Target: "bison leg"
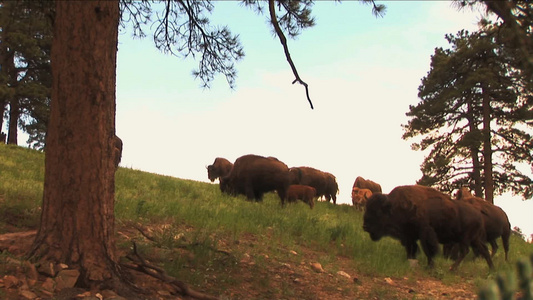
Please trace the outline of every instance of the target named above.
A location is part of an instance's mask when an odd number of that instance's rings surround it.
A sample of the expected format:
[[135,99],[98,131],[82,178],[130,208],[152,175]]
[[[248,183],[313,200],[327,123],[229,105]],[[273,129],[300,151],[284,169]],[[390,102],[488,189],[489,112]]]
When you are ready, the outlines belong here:
[[459,254],[453,265],[449,269],[453,271],[456,270],[459,265],[468,253],[469,252],[468,247],[467,245],[463,244],[459,244]]
[[422,230],[420,239],[423,250],[427,258],[429,269],[434,267],[433,257],[438,253],[439,249],[439,244],[437,236],[435,232],[432,228],[428,226],[428,227]]
[[498,248],[498,246],[496,240],[497,239],[494,239],[488,242],[492,245],[491,246],[492,250],[491,255],[493,258],[496,253]]
[[490,269],[493,269],[494,267],[488,248],[485,243],[484,243],[479,240],[475,240],[471,245],[473,249],[475,248],[477,252],[483,256],[487,262],[488,265]]
[[407,257],[407,259],[416,259],[416,255],[418,251],[418,245],[416,241],[417,240],[402,240],[401,243],[404,247],[406,251]]
[[509,245],[509,238],[510,238],[509,234],[505,234],[503,235],[502,236],[502,241],[505,254],[505,259],[507,262],[508,257]]

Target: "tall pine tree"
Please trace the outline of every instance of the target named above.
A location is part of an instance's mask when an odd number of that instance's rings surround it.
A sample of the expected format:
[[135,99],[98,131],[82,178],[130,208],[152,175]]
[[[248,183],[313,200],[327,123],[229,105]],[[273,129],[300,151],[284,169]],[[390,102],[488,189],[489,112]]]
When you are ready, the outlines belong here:
[[533,143],[531,135],[531,125],[527,123],[532,106],[530,86],[520,79],[520,71],[515,67],[517,61],[510,50],[495,42],[496,28],[472,33],[461,31],[455,35],[447,35],[446,39],[452,45],[450,49],[436,48],[431,60],[431,69],[423,79],[419,89],[420,104],[410,106],[410,110],[406,115],[411,118],[404,127],[404,139],[422,136],[421,140],[412,144],[414,150],[430,150],[421,167],[423,176],[417,183],[440,188],[450,192],[462,186],[470,186],[478,197],[485,197],[488,201],[493,202],[493,196],[509,191],[521,195],[526,199],[533,197],[532,179],[518,168],[520,164],[533,164]]
[[2,116],[1,129],[4,118],[8,120],[8,143],[17,144],[19,127],[28,132],[30,136],[28,143],[36,148],[44,148],[44,138],[49,115],[49,108],[51,85],[50,52],[52,37],[52,27],[50,14],[52,3],[45,1],[5,1],[0,6],[0,107],[0,112]]

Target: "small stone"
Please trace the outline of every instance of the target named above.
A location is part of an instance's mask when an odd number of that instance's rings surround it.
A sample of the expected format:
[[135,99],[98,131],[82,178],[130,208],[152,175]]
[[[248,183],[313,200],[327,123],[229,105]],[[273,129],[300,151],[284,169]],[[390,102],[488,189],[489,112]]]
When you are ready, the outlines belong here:
[[53,292],[55,288],[55,282],[52,278],[48,277],[48,279],[47,277],[43,283],[42,282],[41,289],[48,292]]
[[45,275],[49,277],[55,277],[56,273],[54,268],[54,264],[50,262],[44,262],[40,264],[37,269],[38,272]]
[[19,294],[26,299],[28,299],[32,300],[37,298],[38,296],[34,293],[29,290],[21,290]]
[[320,273],[324,272],[324,270],[320,263],[311,263],[311,270],[312,268],[315,272]]
[[28,279],[37,281],[39,275],[36,268],[34,264],[30,263],[29,261],[25,261],[24,264],[24,265],[27,270]]
[[65,269],[68,269],[68,265],[61,263],[54,265],[54,270],[56,274]]
[[9,288],[14,288],[18,287],[21,283],[21,281],[16,277],[12,275],[6,275],[5,277],[4,275],[3,281],[5,288],[11,289]]
[[76,283],[78,279],[80,274],[78,270],[70,270],[66,269],[68,270],[63,270],[58,273],[55,279],[56,281],[56,290],[61,290],[67,288],[73,288]]
[[351,276],[345,272],[343,271],[338,271],[337,274],[346,278],[351,279]]

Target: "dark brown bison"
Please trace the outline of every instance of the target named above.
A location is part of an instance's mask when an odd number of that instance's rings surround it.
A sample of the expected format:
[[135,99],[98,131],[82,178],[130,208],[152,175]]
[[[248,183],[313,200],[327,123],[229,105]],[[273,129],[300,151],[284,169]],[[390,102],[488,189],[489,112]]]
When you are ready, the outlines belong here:
[[499,207],[488,202],[481,198],[472,196],[468,189],[464,188],[457,193],[457,200],[469,203],[481,212],[484,219],[484,223],[487,242],[491,244],[492,250],[492,256],[494,256],[498,248],[497,239],[501,237],[505,253],[505,261],[508,257],[509,245],[509,241],[511,233],[511,228],[507,214]]
[[333,204],[336,204],[336,197],[339,192],[338,184],[336,180],[336,178],[333,174],[326,172],[324,172],[326,180],[326,188],[325,195],[324,195],[327,201],[330,202],[330,200],[333,200]]
[[439,250],[439,244],[455,243],[460,245],[460,255],[451,267],[452,270],[456,269],[468,252],[468,248],[471,247],[486,259],[489,268],[493,268],[493,264],[485,242],[484,222],[480,212],[473,206],[464,202],[452,200],[449,196],[429,187],[415,185],[413,186],[398,186],[387,195],[379,193],[373,194],[367,202],[364,217],[363,229],[369,233],[372,240],[377,241],[384,236],[390,236],[399,240],[406,250],[408,259],[415,258],[418,247],[416,241],[420,240],[422,248],[428,260],[428,266],[433,267],[433,258]]
[[287,190],[290,184],[289,173],[289,169],[286,164],[276,159],[268,158],[256,155],[245,155],[240,157],[236,160],[230,173],[224,177],[220,178],[220,187],[221,191],[234,195],[241,194],[245,195],[250,200],[261,201],[264,193],[276,190],[283,206],[287,195]]
[[352,202],[353,206],[359,210],[364,210],[364,208],[368,199],[373,195],[372,191],[368,189],[364,189],[356,187],[353,187],[352,192]]
[[368,189],[372,191],[372,193],[381,193],[382,191],[382,189],[380,185],[370,180],[367,180],[360,176],[358,176],[354,182],[353,187],[355,187],[363,189]]
[[118,168],[120,161],[121,163],[121,159],[123,148],[123,143],[121,139],[117,136],[115,134],[114,139],[114,157],[115,167]]
[[217,178],[221,178],[229,174],[229,173],[233,167],[233,164],[226,159],[225,158],[217,157],[212,165],[207,166],[208,177],[211,182],[214,182]]
[[308,167],[292,167],[290,171],[291,184],[297,184],[310,186],[316,188],[316,196],[319,197],[324,196],[329,202],[332,198],[334,203],[336,203],[336,196],[338,192],[338,187],[335,176],[329,173],[318,170],[314,168]]
[[316,189],[312,187],[304,185],[290,185],[287,192],[287,201],[290,202],[295,202],[296,200],[300,200],[309,205],[311,209],[314,207],[314,199],[316,196]]

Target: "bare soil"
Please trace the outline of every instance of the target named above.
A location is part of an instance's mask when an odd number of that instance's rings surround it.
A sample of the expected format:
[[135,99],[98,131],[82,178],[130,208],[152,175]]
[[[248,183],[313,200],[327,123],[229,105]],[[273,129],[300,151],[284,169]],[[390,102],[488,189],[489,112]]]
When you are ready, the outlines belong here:
[[[277,248],[275,241],[265,244],[269,240],[249,234],[242,236],[238,241],[219,239],[211,250],[210,260],[198,262],[190,248],[168,249],[160,248],[150,240],[150,233],[157,231],[157,227],[137,229],[131,226],[121,226],[117,231],[117,240],[122,256],[126,256],[131,248],[126,246],[131,240],[145,245],[143,254],[147,261],[155,265],[162,266],[169,262],[167,257],[181,257],[190,262],[184,264],[180,273],[183,278],[177,278],[193,289],[220,299],[476,299],[475,287],[472,283],[464,282],[451,286],[429,277],[422,269],[421,274],[403,278],[371,276],[357,272],[356,262],[351,259],[339,256],[331,257],[326,253],[299,246],[297,250]],[[3,252],[4,261],[0,263],[0,299],[124,299],[112,291],[88,291],[74,287],[62,290],[46,289],[46,282],[50,283],[49,276],[41,273],[33,274],[24,262],[24,254],[28,252],[35,232],[13,227],[13,233],[0,235],[0,252]],[[128,270],[133,282],[149,293],[138,297],[148,299],[193,299],[176,293],[176,287],[137,271]],[[324,265],[317,263],[326,256],[330,258]],[[4,257],[9,257],[10,262],[6,262]],[[13,283],[15,277],[19,282]]]

